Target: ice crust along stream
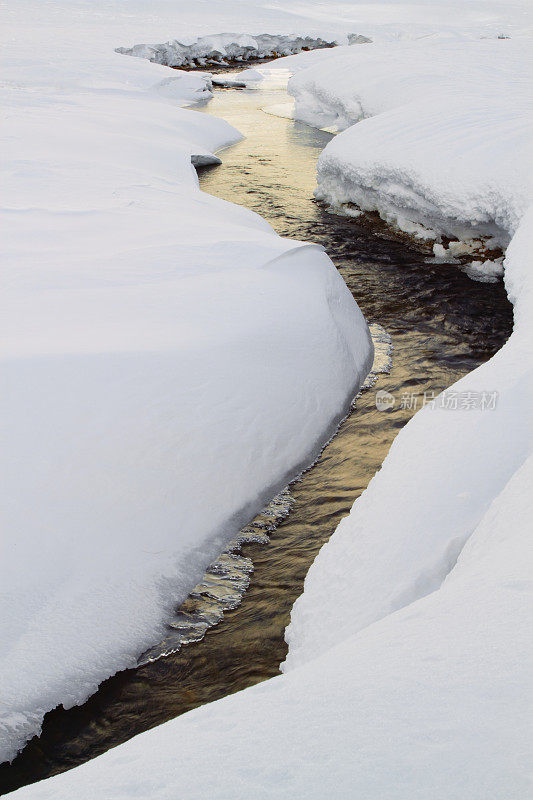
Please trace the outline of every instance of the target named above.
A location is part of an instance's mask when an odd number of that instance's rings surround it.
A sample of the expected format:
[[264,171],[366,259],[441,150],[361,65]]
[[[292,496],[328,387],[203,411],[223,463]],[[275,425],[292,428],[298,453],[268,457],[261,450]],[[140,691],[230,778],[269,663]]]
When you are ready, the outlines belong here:
[[[252,560],[239,554],[243,545],[253,543],[268,545],[269,535],[290,512],[292,502],[290,485],[272,499],[264,509],[231,540],[222,554],[208,566],[202,580],[190,593],[185,601],[167,623],[169,629],[160,643],[150,649],[139,658],[137,664],[141,665],[180,651],[182,646],[200,641],[208,630],[222,620],[224,612],[237,607],[249,585],[253,567]],[[355,409],[356,401],[363,391],[373,388],[380,374],[389,373],[392,362],[392,350],[391,337],[381,325],[372,322],[369,326],[374,348],[374,357],[372,368],[352,403],[352,409]]]

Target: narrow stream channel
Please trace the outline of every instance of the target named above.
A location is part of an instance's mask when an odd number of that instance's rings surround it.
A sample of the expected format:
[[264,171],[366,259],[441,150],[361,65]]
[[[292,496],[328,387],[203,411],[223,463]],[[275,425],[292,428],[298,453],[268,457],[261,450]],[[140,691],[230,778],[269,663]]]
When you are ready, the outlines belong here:
[[[277,674],[287,650],[283,635],[293,603],[303,589],[303,580],[320,547],[326,542],[382,462],[396,434],[422,402],[424,393],[436,393],[492,356],[512,331],[512,311],[502,285],[474,283],[455,266],[428,264],[424,247],[396,239],[383,228],[329,214],[312,200],[317,157],[332,135],[261,111],[262,107],[287,102],[287,96],[280,90],[220,90],[204,111],[232,122],[247,138],[222,154],[223,165],[201,171],[202,190],[251,208],[266,218],[281,235],[323,244],[370,323],[382,325],[393,339],[391,373],[380,376],[376,388],[390,391],[398,401],[388,413],[376,409],[374,389],[361,394],[354,411],[344,422],[315,465],[291,486],[292,512],[272,533],[269,545],[245,544],[243,551],[255,564],[251,582],[240,606],[230,612],[197,643],[183,647],[180,652],[117,675],[102,684],[98,692],[82,706],[66,711],[60,708],[46,715],[41,737],[35,737],[11,765],[0,766],[0,793],[76,766],[139,733],[194,708]],[[411,399],[401,408],[400,397]],[[414,481],[418,465],[412,464]]]

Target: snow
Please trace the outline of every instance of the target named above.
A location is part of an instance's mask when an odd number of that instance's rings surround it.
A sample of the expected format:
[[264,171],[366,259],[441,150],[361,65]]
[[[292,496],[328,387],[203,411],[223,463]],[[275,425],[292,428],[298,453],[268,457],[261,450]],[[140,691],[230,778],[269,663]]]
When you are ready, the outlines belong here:
[[[533,388],[531,362],[533,294],[529,264],[533,221],[533,208],[524,218],[506,254],[506,284],[516,312],[516,328],[509,342],[492,360],[458,383],[455,388],[497,386],[501,392],[496,411],[479,412],[424,410],[401,431],[383,467],[315,562],[293,617],[291,640],[292,669],[279,677],[196,710],[141,735],[74,770],[16,792],[12,797],[46,800],[148,797],[165,800],[181,795],[193,798],[323,798],[328,792],[337,798],[363,797],[384,800],[454,800],[495,798],[526,800],[532,792],[525,765],[532,761],[531,724],[527,700],[532,693],[531,646],[531,483],[533,475],[530,399]],[[388,593],[389,581],[397,591]]]
[[452,575],[436,593],[345,640],[338,647],[296,671],[200,709],[138,737],[82,767],[19,792],[13,796],[48,799],[146,796],[159,800],[169,800],[179,793],[192,798],[298,797],[321,798],[329,791],[335,798],[366,797],[402,800],[529,797],[530,786],[524,776],[524,767],[531,759],[528,713],[519,695],[532,686],[527,667],[528,646],[524,636],[528,615],[524,602],[530,584],[531,550],[524,552],[522,531],[529,519],[528,488],[533,477],[531,457],[513,477],[476,531]]
[[[508,342],[492,359],[451,387],[459,400],[457,409],[427,406],[417,414],[396,439],[382,467],[353,508],[351,515],[342,521],[327,547],[323,548],[307,576],[303,596],[296,602],[287,634],[291,649],[284,668],[289,670],[313,658],[318,648],[327,650],[355,630],[360,630],[429,594],[438,590],[471,544],[486,513],[532,452],[533,432],[529,398],[533,389],[531,330],[532,311],[530,290],[522,296],[515,289],[527,280],[529,254],[525,247],[533,216],[531,211],[513,241],[506,258],[506,286],[515,303],[515,330]],[[474,397],[482,392],[498,392],[494,410],[465,410],[460,398]],[[517,530],[516,558],[526,557],[530,547],[527,524],[519,538]],[[350,581],[343,580],[346,562],[350,564]],[[339,606],[351,610],[345,615],[334,614]],[[331,593],[327,588],[342,585],[342,592]],[[501,630],[494,634],[495,647]]]
[[489,40],[477,42],[449,43],[420,42],[345,48],[326,62],[295,74],[288,87],[295,98],[295,117],[318,126],[334,126],[343,131],[326,147],[319,161],[317,197],[336,210],[377,211],[384,220],[415,236],[439,240],[442,235],[459,240],[490,239],[494,247],[505,247],[532,199],[531,148],[533,121],[533,65],[529,56],[530,42],[522,40]]
[[[463,99],[465,106],[473,98],[513,103],[523,103],[531,86],[531,60],[529,56],[529,39],[494,39],[441,41],[428,38],[413,42],[404,41],[360,47],[341,47],[327,53],[282,60],[277,65],[292,66],[297,73],[290,83],[289,90],[295,97],[297,117],[313,125],[336,125],[341,131],[363,119],[406,106],[416,115],[429,100],[441,101],[443,118],[448,116],[448,102]],[[321,57],[321,63],[312,64]]]
[[[531,615],[533,435],[530,402],[533,391],[533,288],[530,252],[533,222],[526,136],[530,116],[528,43],[513,35],[530,29],[526,4],[337,3],[336,23],[384,42],[291,56],[295,99],[320,123],[355,124],[333,139],[320,160],[319,187],[336,203],[372,204],[390,222],[445,243],[435,256],[475,259],[478,238],[505,246],[504,283],[515,310],[515,332],[497,355],[447,391],[464,398],[484,392],[496,398],[491,409],[425,407],[398,435],[381,469],[313,564],[288,628],[289,654],[280,676],[154,728],[77,769],[18,791],[13,797],[43,800],[151,798],[366,798],[370,800],[525,800],[532,795],[526,766],[533,756],[528,708],[532,687]],[[347,333],[356,313],[322,252],[278,240],[257,217],[196,192],[188,160],[198,139],[205,155],[235,135],[226,127],[188,129],[194,117],[147,89],[163,69],[144,60],[122,59],[135,67],[128,75],[135,108],[127,128],[146,135],[97,169],[102,170],[86,190],[106,211],[68,225],[77,246],[50,233],[50,212],[23,211],[36,231],[48,308],[31,298],[37,276],[26,253],[20,253],[13,281],[37,330],[32,338],[20,316],[12,361],[15,408],[32,423],[23,433],[46,503],[73,491],[71,508],[51,510],[82,525],[98,516],[113,526],[114,540],[105,526],[84,537],[81,553],[64,526],[58,564],[19,541],[15,634],[27,623],[16,689],[25,693],[22,720],[11,713],[22,739],[39,721],[26,715],[40,692],[50,704],[61,682],[42,630],[48,613],[64,667],[79,671],[78,698],[111,667],[109,651],[122,643],[126,655],[162,617],[154,577],[176,586],[167,553],[180,557],[176,519],[185,545],[216,508],[222,528],[227,477],[214,468],[221,459],[240,480],[231,487],[236,512],[269,482],[273,486],[295,453],[309,446],[315,395],[330,403],[320,419],[333,419],[347,395],[347,372],[365,349],[366,331],[361,323],[356,344]],[[332,5],[262,8],[259,16],[288,13],[325,33]],[[93,103],[112,117],[123,84],[110,100],[71,90],[66,102]],[[92,557],[104,547],[111,552],[104,590],[94,590]],[[64,461],[59,484],[40,458],[52,436]],[[191,432],[210,427],[221,446],[201,457]],[[95,488],[83,507],[72,463],[82,465]],[[86,635],[78,665],[64,646],[65,636],[78,636],[81,617]],[[173,148],[164,145],[172,122],[179,127],[182,157],[168,163]],[[137,594],[113,584],[119,562],[137,584]],[[89,414],[96,425],[72,445],[68,432]],[[236,443],[235,429],[258,437],[252,457]],[[95,139],[85,113],[78,127],[83,152]],[[30,598],[19,584],[30,562],[38,588]],[[122,469],[121,455],[139,465],[133,485]],[[179,347],[178,326],[198,345],[194,353]],[[199,569],[202,553],[188,551],[187,576]],[[28,475],[24,463],[10,465],[9,481]],[[40,516],[33,489],[24,517]],[[177,402],[195,424],[180,428]],[[175,275],[178,248],[190,270]],[[221,317],[229,339],[210,335]],[[69,195],[75,203],[82,184],[74,175]],[[46,97],[43,114],[55,114],[56,97]],[[432,34],[432,42],[407,43],[402,39]],[[195,468],[208,477],[195,491]],[[53,202],[60,204],[72,165]],[[62,315],[72,308],[66,341]],[[294,380],[295,357],[301,365],[301,385]],[[150,564],[137,560],[141,548],[149,550]],[[127,546],[115,532],[128,524]],[[68,259],[80,260],[75,281]],[[40,136],[30,139],[41,161]],[[494,40],[499,31],[513,34],[512,40]],[[106,397],[96,391],[106,373]],[[37,191],[34,166],[27,181]],[[126,214],[132,224],[114,230]],[[182,470],[172,454],[183,451]]]
[[[344,130],[329,143],[319,159],[317,196],[336,210],[354,213],[377,211],[383,219],[409,233],[438,241],[433,247],[436,258],[455,261],[488,247],[509,247],[504,263],[506,289],[515,303],[515,331],[509,343],[490,361],[451,388],[458,398],[498,392],[497,406],[491,413],[439,407],[421,410],[395,441],[381,469],[308,573],[303,596],[297,601],[287,633],[290,649],[284,669],[291,670],[360,629],[439,589],[489,506],[531,452],[531,426],[528,396],[531,391],[531,301],[515,292],[516,283],[527,281],[529,256],[524,244],[533,194],[531,163],[533,73],[529,40],[487,40],[476,42],[415,42],[339,49],[326,63],[296,72],[288,86],[295,99],[295,117],[317,125],[334,125]],[[473,260],[463,267],[472,278],[493,281],[504,272],[500,260]],[[342,580],[346,562],[350,564],[351,582]],[[328,587],[344,585],[341,598]],[[339,605],[351,611],[343,616],[335,613]]]
[[189,45],[176,40],[158,44],[137,44],[130,48],[123,47],[117,48],[117,52],[141,58],[146,58],[153,62],[173,67],[214,65],[221,64],[292,55],[302,51],[334,46],[332,42],[325,42],[322,38],[314,39],[310,37],[293,37],[278,35],[260,34],[254,37],[247,34],[226,33],[210,36],[199,37]]
[[[321,247],[283,240],[257,215],[202,193],[192,163],[217,163],[215,152],[241,138],[225,121],[178,107],[210,98],[210,76],[185,74],[113,53],[108,25],[79,26],[83,5],[50,5],[41,26],[42,8],[24,2],[10,9],[1,100],[6,110],[3,132],[4,194],[2,225],[5,256],[2,325],[2,495],[4,540],[2,557],[0,759],[9,759],[39,729],[44,713],[61,703],[66,707],[83,701],[113,672],[132,665],[145,649],[158,641],[173,605],[182,600],[237,531],[310,460],[331,434],[366,375],[373,355],[368,328],[345,285]],[[118,19],[112,32],[115,46],[123,29]],[[110,9],[90,4],[96,18]]]

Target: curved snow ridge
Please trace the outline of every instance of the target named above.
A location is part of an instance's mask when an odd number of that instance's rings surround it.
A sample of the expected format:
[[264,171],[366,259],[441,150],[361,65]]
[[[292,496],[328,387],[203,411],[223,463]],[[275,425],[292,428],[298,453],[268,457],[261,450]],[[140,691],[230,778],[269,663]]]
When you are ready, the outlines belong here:
[[117,53],[148,59],[150,61],[172,67],[192,67],[216,65],[293,55],[305,51],[335,47],[336,41],[326,41],[321,38],[265,34],[255,35],[232,33],[222,33],[213,35],[200,37],[189,43],[185,43],[175,40],[159,44],[137,44],[130,48],[120,47],[116,49]]
[[[289,92],[294,96],[296,115],[313,125],[314,113],[327,117],[329,125],[336,125],[341,130],[363,119],[412,103],[424,104],[428,99],[441,99],[443,116],[442,125],[446,124],[447,101],[451,96],[483,97],[527,104],[531,85],[531,68],[528,57],[530,40],[488,38],[475,41],[426,39],[416,41],[402,41],[372,44],[366,48],[339,47],[326,58],[306,66],[306,56],[289,61],[295,66],[295,75],[290,79]],[[305,69],[296,69],[299,62]]]
[[[217,624],[222,618],[225,610],[232,610],[238,606],[249,584],[249,575],[254,569],[252,561],[240,554],[241,546],[250,543],[269,544],[269,535],[290,512],[293,502],[290,490],[293,481],[298,481],[304,473],[313,468],[326,446],[332,441],[346,416],[342,416],[331,429],[327,440],[323,442],[313,461],[307,461],[302,470],[287,487],[269,501],[268,505],[230,541],[225,550],[207,569],[201,581],[187,597],[183,605],[175,611],[167,622],[168,628],[162,641],[141,655],[137,663],[141,665],[179,651],[183,645],[200,641],[209,628]],[[380,375],[391,371],[392,361],[391,355],[392,349],[391,337],[381,325],[372,322],[369,327],[372,343],[373,361],[364,382],[350,404],[354,409],[356,401],[364,392],[372,388]],[[302,245],[313,248],[317,245]]]
[[[121,58],[105,43],[110,31],[100,20],[90,37],[69,3],[55,6],[62,26],[17,24],[5,44],[24,39],[7,62],[2,97],[9,110],[3,130],[4,183],[10,207],[1,211],[5,252],[2,321],[2,459],[3,550],[1,559],[0,760],[10,759],[39,730],[44,714],[59,704],[68,707],[83,702],[110,674],[136,664],[137,656],[163,637],[165,621],[237,531],[318,452],[366,376],[372,349],[369,330],[347,287],[322,249],[282,239],[256,214],[201,192],[192,162],[215,161],[215,152],[241,137],[228,122],[178,107],[210,92],[208,76],[173,73],[154,63]],[[42,13],[39,3],[14,12],[12,20]]]
[[[360,630],[441,587],[486,510],[533,449],[530,403],[533,381],[531,366],[533,308],[529,248],[533,212],[527,210],[533,196],[529,154],[533,121],[530,98],[521,94],[532,78],[515,59],[523,52],[523,44],[488,42],[462,46],[467,54],[493,53],[497,80],[487,82],[491,90],[500,82],[499,97],[445,95],[406,103],[353,126],[330,142],[318,161],[319,196],[337,208],[348,202],[366,210],[377,210],[385,220],[422,235],[477,239],[484,237],[503,247],[509,243],[504,263],[506,288],[515,306],[515,329],[509,341],[491,360],[445,391],[460,400],[452,407],[441,399],[417,414],[396,439],[383,466],[308,572],[304,592],[294,607],[286,638],[291,646],[284,669],[291,669]],[[461,408],[460,398],[476,398],[494,396],[493,410]],[[452,55],[447,44],[425,48],[424,59],[429,64],[432,52],[437,65]],[[402,48],[397,52],[399,76],[406,78],[411,66],[402,61]],[[373,91],[365,87],[371,100],[385,95],[383,84]],[[416,91],[417,71],[406,92]],[[297,77],[306,84],[305,72]],[[449,78],[458,64],[451,64]],[[339,615],[339,607],[350,611]],[[503,90],[510,80],[506,98]]]
[[533,123],[533,110],[507,104],[504,111],[498,102],[466,97],[459,100],[450,97],[446,103],[446,119],[443,124],[442,98],[425,101],[423,108],[414,103],[360,122],[333,139],[319,159],[316,197],[334,209],[353,208],[368,212],[376,211],[385,221],[419,237],[440,241],[442,236],[459,240],[490,239],[493,247],[505,248],[533,197],[531,177],[527,174]]
[[290,650],[283,670],[292,670],[341,641],[441,587],[488,508],[533,449],[533,432],[530,409],[533,384],[531,330],[527,334],[515,333],[504,348],[492,360],[446,390],[448,397],[475,398],[496,393],[496,407],[492,410],[440,409],[438,396],[435,407],[420,411],[397,437],[383,465],[308,571],[303,593],[294,606],[286,635]]
[[[47,290],[44,308],[39,293],[20,292],[21,303],[13,302],[13,317],[19,316],[23,299],[32,324],[16,343],[16,351],[2,366],[7,385],[2,418],[11,422],[3,434],[3,452],[17,453],[3,484],[6,527],[18,533],[2,560],[3,626],[2,700],[10,711],[2,719],[2,757],[12,758],[27,738],[37,732],[44,713],[60,703],[67,707],[84,701],[106,677],[135,663],[138,655],[160,638],[172,609],[199,580],[205,568],[240,527],[315,456],[366,375],[371,348],[367,328],[343,281],[319,248],[297,248],[268,268],[266,253],[288,245],[272,234],[233,229],[233,239],[225,242],[212,224],[209,238],[202,231],[201,219],[185,215],[187,227],[173,228],[184,244],[192,233],[204,242],[193,254],[198,274],[175,275],[150,249],[128,252],[130,267],[125,276],[99,259],[103,285],[95,284],[96,259],[86,258],[91,281],[85,287],[83,273],[71,290],[58,275]],[[228,223],[234,213],[209,202],[210,220]],[[205,261],[212,249],[217,261],[208,273]],[[167,255],[176,266],[176,244]],[[147,257],[151,268],[148,274],[141,267]]]
[[162,96],[172,100],[176,100],[182,105],[187,105],[192,106],[205,104],[212,98],[213,94],[212,76],[207,73],[205,74],[196,72],[194,73],[176,70],[175,74],[164,79],[152,87],[152,90]]
[[527,532],[531,520],[530,489],[533,478],[533,457],[529,457],[516,471],[480,521],[455,568],[440,590],[351,636],[298,669],[202,707],[140,735],[73,770],[17,791],[12,797],[22,800],[92,800],[96,796],[117,800],[145,795],[156,800],[172,800],[180,794],[196,799],[236,800],[304,797],[321,800],[329,793],[342,800],[358,797],[374,800],[484,800],[488,797],[527,800],[532,788],[524,766],[532,761],[531,728],[527,698],[533,690],[530,665],[531,649],[528,635],[533,551]]
[[533,71],[528,54],[529,42],[509,39],[454,43],[423,42],[340,50],[324,63],[297,73],[289,82],[289,90],[295,97],[295,117],[321,127],[333,126],[343,131],[328,144],[319,160],[317,198],[337,210],[353,213],[376,211],[385,221],[419,237],[441,241],[442,236],[458,240],[489,239],[492,247],[505,247],[533,198],[531,170],[531,141],[533,129]]
[[[461,382],[461,393],[498,392],[494,409],[428,408],[403,429],[382,469],[314,564],[289,629],[291,672],[197,710],[139,736],[75,770],[18,791],[17,797],[60,800],[148,796],[154,800],[170,800],[181,795],[193,798],[343,798],[363,797],[372,800],[484,800],[488,797],[524,800],[532,794],[523,766],[532,760],[527,698],[531,690],[531,638],[526,635],[531,605],[530,487],[533,477],[531,430],[533,293],[530,268],[533,210],[515,226],[520,207],[513,189],[502,205],[513,213],[500,215],[508,237],[515,233],[506,253],[506,286],[515,304],[516,326],[510,341],[495,358]],[[192,401],[200,400],[199,415],[228,408],[235,399],[232,380],[248,389],[237,368],[248,357],[263,364],[258,395],[243,398],[244,410],[284,383],[272,378],[272,351],[284,353],[287,381],[294,377],[295,352],[305,360],[316,349],[336,367],[330,349],[320,351],[321,343],[342,340],[342,332],[331,317],[322,279],[319,293],[308,286],[303,268],[290,302],[283,306],[277,269],[270,295],[276,309],[277,325],[268,325],[254,305],[247,328],[264,346],[262,350],[239,350],[226,385],[228,403],[222,401],[218,380],[188,372]],[[258,445],[252,455],[223,440],[224,457],[236,456],[229,468],[251,480],[256,455],[277,454],[288,442],[274,439],[259,412]],[[137,454],[140,462],[151,449],[143,427],[146,409],[173,435],[175,395],[173,386],[164,403],[142,402],[136,428],[144,434]],[[296,390],[294,406],[301,401],[311,415],[314,397],[324,391],[315,363]],[[90,621],[88,640],[114,646],[124,630],[103,628],[104,608],[94,624]],[[210,250],[203,228],[196,228],[201,245],[191,264],[199,269]],[[236,263],[235,236],[224,252],[222,272]],[[143,606],[132,608],[126,595],[124,614],[127,623],[147,606],[142,579]],[[187,515],[171,513],[170,543],[176,536],[175,519],[187,530]],[[222,477],[213,471],[208,476],[216,505]],[[33,708],[31,690],[23,670],[21,679],[27,708]],[[147,373],[142,371],[143,381],[127,381],[131,396],[143,390]],[[170,238],[167,271],[176,264],[177,243]],[[253,241],[237,253],[237,263],[257,252]],[[295,308],[303,313],[295,330],[284,328]],[[61,618],[62,646],[75,624]],[[32,668],[36,675],[52,667],[39,656]],[[249,269],[236,282],[233,297],[250,281]],[[15,574],[23,579],[30,559],[26,551]],[[167,493],[155,487],[156,498],[167,508]],[[80,672],[95,656],[88,645]],[[468,79],[469,70],[458,70],[457,85]],[[152,533],[161,528],[148,507]],[[244,417],[241,430],[247,430],[258,420]],[[338,388],[340,376],[325,375],[326,381]],[[429,186],[433,160],[426,165],[425,186]],[[226,207],[225,229],[236,211]],[[356,84],[358,72],[351,70],[346,79]],[[83,604],[76,618],[88,619]],[[142,258],[133,267],[144,275]],[[446,44],[451,70],[455,57]],[[240,217],[240,230],[253,223]],[[102,487],[116,475],[109,469]],[[463,184],[453,181],[459,198]],[[469,67],[476,72],[475,50]],[[37,617],[34,631],[43,634]],[[17,724],[15,705],[10,719]],[[204,318],[210,321],[214,303]],[[218,367],[218,350],[211,360]]]

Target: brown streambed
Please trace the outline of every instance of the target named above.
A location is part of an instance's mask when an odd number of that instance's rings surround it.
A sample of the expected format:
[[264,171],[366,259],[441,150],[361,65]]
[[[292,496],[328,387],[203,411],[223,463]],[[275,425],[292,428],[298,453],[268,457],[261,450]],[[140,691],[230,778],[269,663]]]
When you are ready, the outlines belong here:
[[[407,422],[415,409],[398,407],[388,412],[377,411],[373,391],[366,391],[357,402],[357,410],[346,419],[313,468],[291,487],[293,506],[290,515],[273,531],[269,545],[245,544],[243,554],[253,560],[254,572],[240,607],[226,613],[222,622],[209,630],[201,642],[186,646],[178,653],[110,678],[84,705],[67,711],[60,708],[46,715],[42,735],[34,738],[12,764],[0,767],[0,791],[5,792],[80,764],[137,734],[193,708],[277,674],[287,651],[283,634],[295,599],[302,591],[304,578],[316,554],[381,464],[397,431]],[[248,138],[223,153],[223,166],[202,171],[202,189],[251,208],[269,220],[280,234],[324,244],[369,321],[382,324],[391,336],[394,348],[391,374],[380,376],[377,388],[421,398],[424,392],[437,392],[490,357],[502,345],[512,329],[512,310],[501,285],[476,284],[454,266],[427,264],[425,248],[390,238],[385,229],[373,230],[358,221],[330,215],[312,201],[316,158],[331,136],[285,119],[261,113],[260,107],[288,100],[277,91],[221,91],[205,110],[234,123]]]

